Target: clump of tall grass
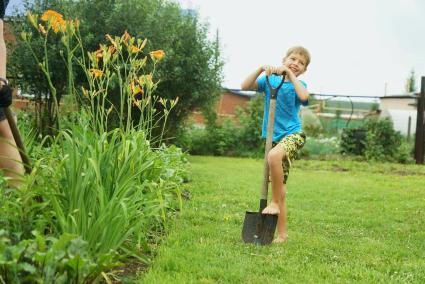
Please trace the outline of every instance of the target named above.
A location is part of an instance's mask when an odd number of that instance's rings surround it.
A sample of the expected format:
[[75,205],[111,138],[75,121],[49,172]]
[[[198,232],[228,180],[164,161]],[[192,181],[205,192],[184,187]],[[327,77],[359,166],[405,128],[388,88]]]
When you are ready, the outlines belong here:
[[[45,147],[26,141],[31,144],[30,150],[38,157],[33,163],[33,171],[26,179],[25,186],[10,194],[5,193],[1,197],[0,223],[3,227],[9,244],[24,247],[23,243],[36,236],[51,237],[55,240],[65,238],[63,250],[75,242],[84,244],[85,261],[77,270],[74,281],[79,282],[79,271],[92,271],[88,277],[97,278],[104,268],[113,266],[116,260],[134,256],[142,261],[146,260],[143,249],[147,246],[149,234],[165,225],[168,210],[181,206],[181,184],[187,177],[184,166],[186,162],[180,149],[163,146],[154,149],[151,144],[161,145],[162,134],[158,137],[152,137],[152,129],[159,126],[163,131],[169,113],[178,101],[169,101],[153,96],[157,83],[153,79],[156,64],[166,55],[163,51],[142,52],[146,44],[146,40],[135,39],[126,32],[120,37],[107,36],[110,45],[101,45],[99,50],[75,58],[75,50],[68,47],[68,65],[72,66],[69,60],[76,60],[87,77],[87,86],[80,87],[85,103],[78,110],[78,115],[74,124],[68,123],[67,129],[57,129],[54,136],[46,137]],[[63,35],[62,40],[66,46],[72,36],[78,44],[74,47],[83,49],[83,44],[79,38],[79,21],[65,21],[60,14],[49,10],[47,21],[38,25],[38,16],[30,15],[29,19],[42,37],[47,37],[50,30]],[[40,64],[49,83],[48,60],[47,56]],[[111,113],[119,118],[117,128],[111,127],[109,120]],[[69,86],[70,94],[77,97],[70,70]],[[48,242],[43,246],[41,240],[38,244],[46,250],[53,249],[56,241]],[[29,264],[33,265],[34,275],[40,272],[35,260],[28,257]],[[15,267],[5,267],[12,277],[20,276]],[[99,262],[98,269],[85,269],[83,264],[94,265]],[[137,121],[132,116],[135,108],[141,113]],[[112,103],[114,94],[120,97],[118,106]],[[164,111],[159,112],[156,108],[159,104]],[[30,37],[26,35],[23,39],[29,41]],[[48,257],[44,251],[41,257]],[[51,85],[53,94],[56,89]]]

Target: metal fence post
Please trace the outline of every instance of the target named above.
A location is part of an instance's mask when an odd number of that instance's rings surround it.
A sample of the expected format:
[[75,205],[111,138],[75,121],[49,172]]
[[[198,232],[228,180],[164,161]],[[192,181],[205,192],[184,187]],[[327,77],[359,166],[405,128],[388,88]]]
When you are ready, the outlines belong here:
[[407,136],[407,141],[410,142],[411,130],[411,120],[412,122],[411,116],[408,117],[408,121]]
[[424,119],[425,103],[425,76],[421,76],[421,93],[419,94],[417,106],[417,122],[416,126],[415,149],[415,156],[416,164],[423,164],[424,162],[424,150],[425,146],[424,139],[424,133],[425,123]]

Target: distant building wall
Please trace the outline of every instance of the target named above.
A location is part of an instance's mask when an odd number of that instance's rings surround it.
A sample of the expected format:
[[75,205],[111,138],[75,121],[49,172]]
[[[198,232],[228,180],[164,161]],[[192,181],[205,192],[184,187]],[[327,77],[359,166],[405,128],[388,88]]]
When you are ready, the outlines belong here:
[[[235,123],[238,123],[236,112],[237,108],[239,107],[243,108],[247,106],[252,96],[245,95],[241,95],[240,93],[225,89],[216,105],[215,109],[217,113],[218,118],[218,122],[224,121],[224,119],[228,118],[232,119]],[[201,125],[205,124],[205,119],[200,111],[194,111],[190,118],[195,124]]]
[[415,133],[416,131],[416,116],[417,114],[415,109],[415,111],[409,110],[404,110],[386,109],[381,113],[381,117],[385,118],[386,117],[390,118],[392,120],[393,124],[394,130],[398,131],[404,135],[411,135]]
[[223,94],[217,104],[216,109],[219,116],[226,117],[235,117],[236,115],[236,109],[239,107],[246,107],[250,99],[250,97],[238,95],[228,91],[224,93]]
[[16,43],[16,37],[13,33],[12,29],[9,23],[5,21],[4,24],[4,34],[3,34],[5,42],[8,43]]
[[393,121],[394,129],[400,132],[405,135],[413,135],[416,131],[416,116],[417,108],[416,104],[417,99],[412,95],[406,94],[407,95],[391,96],[385,97],[381,97],[380,100],[381,117],[388,117]]
[[416,110],[416,99],[413,97],[409,96],[405,96],[405,97],[400,96],[398,97],[382,97],[380,100],[380,107],[382,111],[389,109],[408,110]]

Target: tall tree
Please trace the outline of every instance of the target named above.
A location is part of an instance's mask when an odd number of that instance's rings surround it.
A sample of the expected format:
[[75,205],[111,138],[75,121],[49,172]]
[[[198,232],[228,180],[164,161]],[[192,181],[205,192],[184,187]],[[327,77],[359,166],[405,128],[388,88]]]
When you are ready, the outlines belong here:
[[[148,39],[147,50],[163,49],[166,54],[154,75],[161,81],[156,91],[156,95],[168,99],[180,98],[178,103],[169,116],[168,135],[173,136],[178,124],[187,118],[194,109],[202,109],[211,107],[219,96],[223,76],[222,72],[223,60],[221,59],[218,38],[214,40],[208,39],[208,24],[200,21],[196,11],[184,10],[176,3],[164,0],[50,0],[37,0],[32,4],[28,3],[28,8],[39,13],[50,8],[55,9],[62,13],[68,18],[78,18],[81,23],[81,32],[87,51],[93,51],[97,49],[100,43],[108,43],[105,35],[121,35],[126,31],[137,38]],[[36,68],[28,64],[28,60],[22,58],[22,49],[18,48],[11,60],[16,63],[15,66],[24,77],[27,82],[31,83],[31,78],[37,78],[34,73]],[[58,58],[56,74],[62,74],[66,72],[65,68]],[[83,77],[76,77],[75,85],[83,84]],[[158,111],[161,111],[162,105],[157,105]],[[40,83],[32,82],[41,88]]]
[[417,89],[416,84],[415,73],[414,69],[412,69],[409,76],[406,80],[405,90],[407,93],[411,93],[416,92]]

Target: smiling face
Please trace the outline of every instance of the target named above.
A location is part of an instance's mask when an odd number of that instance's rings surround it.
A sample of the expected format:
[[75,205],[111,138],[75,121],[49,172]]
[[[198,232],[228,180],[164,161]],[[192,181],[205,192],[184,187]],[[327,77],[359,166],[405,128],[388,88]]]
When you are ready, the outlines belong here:
[[308,60],[305,55],[296,52],[292,52],[283,59],[283,65],[287,66],[294,74],[297,77],[305,72],[308,64]]

